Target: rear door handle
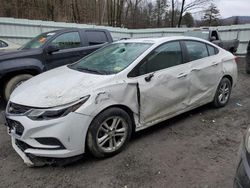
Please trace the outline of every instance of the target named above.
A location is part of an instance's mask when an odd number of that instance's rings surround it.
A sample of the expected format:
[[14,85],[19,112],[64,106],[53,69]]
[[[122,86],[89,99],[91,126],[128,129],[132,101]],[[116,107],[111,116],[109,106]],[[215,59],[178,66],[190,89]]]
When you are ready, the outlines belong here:
[[187,77],[187,73],[180,73],[177,78],[183,78]]
[[218,62],[214,62],[213,61],[212,66],[218,66],[219,63]]
[[191,70],[197,72],[201,70],[202,69],[198,69],[196,68]]

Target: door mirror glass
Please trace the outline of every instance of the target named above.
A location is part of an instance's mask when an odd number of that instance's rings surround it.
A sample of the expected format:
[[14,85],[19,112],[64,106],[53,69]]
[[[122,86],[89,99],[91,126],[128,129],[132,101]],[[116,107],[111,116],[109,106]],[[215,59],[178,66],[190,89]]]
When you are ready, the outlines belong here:
[[58,46],[53,45],[49,45],[46,49],[46,51],[48,54],[52,54],[52,53],[60,50]]

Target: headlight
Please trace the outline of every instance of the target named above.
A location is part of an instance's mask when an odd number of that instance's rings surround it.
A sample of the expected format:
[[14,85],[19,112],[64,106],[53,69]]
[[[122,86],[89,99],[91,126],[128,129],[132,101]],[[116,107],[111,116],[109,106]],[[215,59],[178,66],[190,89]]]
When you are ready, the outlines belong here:
[[73,112],[75,111],[87,101],[89,97],[89,95],[75,102],[65,105],[51,108],[45,109],[32,109],[26,114],[28,118],[32,119],[33,120],[46,120],[58,118],[63,117],[67,115],[71,112]]
[[248,152],[250,153],[250,128],[248,128],[245,136],[245,146]]

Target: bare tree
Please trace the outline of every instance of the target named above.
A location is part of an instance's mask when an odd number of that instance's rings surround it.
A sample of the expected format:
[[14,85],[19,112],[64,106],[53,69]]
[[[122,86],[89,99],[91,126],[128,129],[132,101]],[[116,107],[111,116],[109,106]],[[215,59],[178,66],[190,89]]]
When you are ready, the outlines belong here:
[[161,23],[166,12],[167,6],[168,8],[167,1],[165,0],[156,0],[155,10],[156,20],[157,27],[161,27]]
[[[181,24],[183,15],[188,12],[193,12],[194,9],[202,9],[207,3],[213,0],[0,0],[0,17],[7,17],[22,18],[31,19],[48,20],[80,23],[106,25],[118,27],[137,28],[174,26],[178,23],[179,27]],[[171,6],[170,11],[168,8],[169,4]]]
[[199,9],[204,9],[205,5],[206,5],[212,2],[214,0],[193,0],[187,3],[187,1],[185,0],[181,0],[181,8],[179,17],[178,26],[179,27],[181,26],[182,18],[185,12],[186,12]]
[[171,15],[171,27],[174,27],[174,22],[175,16],[174,18],[175,12],[175,0],[172,0],[171,4],[172,8],[171,12],[172,10]]

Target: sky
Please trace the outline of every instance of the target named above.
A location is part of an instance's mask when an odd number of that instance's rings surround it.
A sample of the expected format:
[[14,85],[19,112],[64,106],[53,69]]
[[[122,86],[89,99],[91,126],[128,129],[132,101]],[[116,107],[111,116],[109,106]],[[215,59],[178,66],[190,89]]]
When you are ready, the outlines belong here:
[[[219,8],[220,12],[222,18],[227,18],[233,16],[250,16],[250,0],[213,0],[213,3]],[[193,15],[197,18],[199,18],[203,15],[201,13],[197,13]],[[187,2],[189,1],[193,1],[191,0],[187,0]]]
[[224,18],[230,17],[233,16],[250,16],[250,0],[214,0],[214,2],[218,7],[220,11],[221,16]]

